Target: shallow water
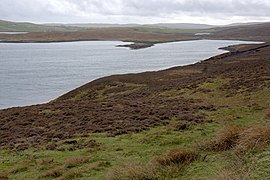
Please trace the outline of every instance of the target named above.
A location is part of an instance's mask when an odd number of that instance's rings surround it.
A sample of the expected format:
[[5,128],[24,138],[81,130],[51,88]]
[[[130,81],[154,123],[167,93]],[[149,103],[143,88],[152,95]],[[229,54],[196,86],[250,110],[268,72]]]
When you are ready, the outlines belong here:
[[113,41],[72,42],[58,43],[0,43],[0,108],[29,105],[47,102],[71,90],[97,78],[114,74],[133,73],[138,72],[159,70],[175,66],[191,64],[210,57],[225,52],[217,48],[235,44],[249,43],[247,42],[237,41],[209,40],[201,40],[197,41],[190,41],[169,43],[159,44],[151,48],[136,50],[130,50],[126,48],[114,47],[125,42]]

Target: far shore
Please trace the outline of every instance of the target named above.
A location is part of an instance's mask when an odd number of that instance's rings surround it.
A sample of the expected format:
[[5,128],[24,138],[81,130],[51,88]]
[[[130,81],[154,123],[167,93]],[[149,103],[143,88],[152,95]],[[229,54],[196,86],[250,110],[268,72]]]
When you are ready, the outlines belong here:
[[[245,48],[246,45],[248,52],[250,50],[250,46],[255,45],[262,44],[257,48],[259,49],[264,47],[268,47],[269,45],[268,43],[260,42],[255,42],[254,40],[254,44],[243,44],[231,45],[224,47],[217,48],[225,51],[219,55],[213,56],[209,58],[210,59],[212,59],[223,55],[228,53],[226,51],[230,52],[231,54],[242,53],[246,51]],[[8,109],[13,108],[30,106],[41,105],[45,103],[47,102],[44,102],[44,103],[36,104],[21,106],[17,106],[4,108],[0,108],[0,110]],[[159,70],[157,72],[165,71],[176,68],[181,67],[186,67],[190,65],[179,65],[181,66],[176,66]],[[133,44],[121,45],[116,46],[119,47],[129,47],[131,50],[132,48],[128,46],[130,46],[134,45],[136,43]],[[200,61],[196,63],[201,63],[208,60],[208,59],[204,59],[201,61]],[[127,73],[122,75],[135,74],[141,74],[139,73]],[[97,80],[92,80],[95,81],[101,79],[106,78],[106,75],[105,77],[101,77],[96,79]],[[71,42],[79,42],[77,41],[68,41]],[[169,42],[161,42],[164,43],[171,43]],[[112,76],[116,76],[113,74],[108,77]],[[153,47],[156,44],[152,44]],[[180,42],[178,41],[172,41],[175,42]],[[256,50],[256,48],[252,49],[255,50]],[[10,43],[12,42],[8,42],[6,43]],[[238,50],[242,49],[241,50],[241,51]],[[21,43],[23,42],[18,42]],[[33,42],[36,43],[38,42]],[[52,43],[54,42],[49,42]],[[45,43],[44,41],[43,43]],[[145,48],[147,48],[146,46]],[[145,71],[144,73],[146,73]],[[54,101],[53,99],[52,101]]]
[[[120,41],[130,43],[128,44],[120,45],[116,45],[116,47],[123,47],[128,48],[132,50],[137,50],[152,47],[156,45],[157,44],[168,43],[177,42],[203,40],[223,40],[242,41],[251,41],[253,40],[248,40],[242,39],[244,40],[234,39],[213,39],[201,38],[199,38],[197,39],[176,40],[167,41],[155,42],[149,42],[131,41],[113,40],[101,40],[97,39],[77,40],[69,40],[51,41],[11,41],[1,40],[0,38],[0,43],[59,43],[78,42],[97,41]],[[228,47],[220,47],[219,49],[230,51],[234,49],[230,46]],[[264,43],[266,42],[256,41],[254,39],[254,44],[260,43]]]

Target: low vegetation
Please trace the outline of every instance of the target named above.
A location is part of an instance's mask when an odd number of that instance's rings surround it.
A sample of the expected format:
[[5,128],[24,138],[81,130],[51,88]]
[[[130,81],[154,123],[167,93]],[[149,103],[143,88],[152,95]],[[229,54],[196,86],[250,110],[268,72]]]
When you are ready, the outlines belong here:
[[43,172],[41,176],[38,177],[40,178],[56,178],[62,175],[63,174],[63,170],[59,167],[55,167],[53,168],[52,168]]
[[68,159],[65,163],[65,167],[68,168],[72,168],[88,162],[89,161],[89,157],[75,157]]
[[35,106],[9,109],[0,111],[0,138],[1,147],[0,154],[0,178],[6,179],[174,179],[269,179],[270,147],[269,112],[270,102],[269,47],[251,46],[251,50],[235,53],[228,53],[190,66],[173,68],[165,71],[117,76],[113,76],[94,81],[66,94],[55,101],[47,104]]
[[[55,178],[62,179],[86,179],[90,177],[93,179],[136,179],[186,179],[184,178],[196,179],[200,176],[200,179],[242,179],[254,177],[270,177],[268,169],[263,167],[270,159],[266,154],[270,154],[270,135],[268,121],[268,108],[269,102],[265,102],[265,93],[258,92],[250,93],[249,97],[257,97],[252,101],[262,108],[256,109],[249,109],[244,102],[236,105],[234,101],[227,101],[224,95],[224,102],[231,103],[231,107],[222,107],[214,111],[203,111],[211,121],[200,124],[193,125],[188,128],[174,129],[178,122],[173,119],[166,125],[158,126],[142,132],[111,137],[101,133],[90,134],[86,137],[82,137],[63,141],[58,144],[58,149],[54,150],[30,149],[23,151],[10,151],[4,150],[0,151],[1,155],[1,163],[0,167],[2,180],[6,178],[15,179],[30,179],[35,176],[41,179],[51,179]],[[101,145],[70,151],[65,146],[89,142],[89,140],[94,140]],[[222,94],[221,88],[225,83],[218,83],[219,85],[212,86],[208,85],[206,86],[212,89],[212,93]],[[243,97],[237,95],[238,103]],[[206,87],[204,83],[196,88]],[[188,89],[183,96],[189,95]],[[194,98],[198,98],[197,94],[193,93]],[[203,100],[207,96],[201,96]]]

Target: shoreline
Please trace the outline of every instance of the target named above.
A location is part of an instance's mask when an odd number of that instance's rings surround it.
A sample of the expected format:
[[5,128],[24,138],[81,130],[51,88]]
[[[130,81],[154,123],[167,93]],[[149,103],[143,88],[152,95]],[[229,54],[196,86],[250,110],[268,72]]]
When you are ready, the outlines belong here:
[[[59,138],[63,140],[74,138],[77,133],[80,137],[92,133],[105,133],[110,136],[115,136],[134,133],[146,130],[152,127],[156,127],[175,119],[182,123],[182,120],[190,122],[195,125],[207,122],[207,114],[197,115],[201,110],[209,112],[224,108],[223,103],[242,95],[249,97],[257,92],[262,92],[270,88],[269,64],[270,44],[265,43],[260,45],[248,45],[245,47],[241,46],[237,53],[229,52],[218,55],[190,65],[173,67],[168,69],[158,71],[115,75],[100,78],[85,84],[61,96],[50,102],[42,104],[12,108],[0,110],[0,116],[1,122],[5,127],[0,135],[0,141],[3,149],[17,149],[21,150],[30,148],[45,147],[50,143],[52,137]],[[31,140],[34,131],[39,133],[33,136],[38,140],[31,144]],[[222,92],[222,96],[218,93],[213,100],[211,97],[215,91]],[[15,144],[22,138],[28,140],[21,144]],[[200,102],[196,94],[205,100]],[[220,102],[220,98],[224,99]],[[20,136],[16,136],[19,132]]]
[[[168,43],[179,42],[191,41],[208,40],[215,40],[234,41],[243,41],[254,42],[254,44],[261,43],[267,43],[268,41],[261,42],[256,40],[238,39],[219,39],[209,38],[205,38],[201,37],[203,38],[191,39],[175,40],[161,41],[157,42],[141,41],[137,41],[115,40],[105,40],[97,39],[77,40],[65,40],[53,41],[55,40],[49,41],[31,41],[25,40],[27,41],[22,40],[14,41],[0,39],[0,43],[15,43],[20,44],[27,43],[25,44],[32,43],[42,43],[46,44],[55,43],[60,43],[79,42],[83,42],[102,41],[119,41],[129,43],[131,44],[117,45],[114,47],[121,47],[128,48],[132,50],[137,50],[152,47],[158,44]],[[218,49],[230,51],[229,49],[233,50],[233,48],[229,47],[221,47]]]
[[[34,45],[36,44],[8,45],[0,44],[3,49],[3,79],[2,88],[3,106],[18,102],[23,105],[27,101],[37,104],[0,109],[0,179],[32,179],[36,177],[40,179],[70,179],[74,178],[91,179],[127,179],[131,177],[153,179],[161,178],[196,179],[240,179],[244,177],[254,179],[269,177],[269,168],[265,165],[270,163],[268,156],[270,152],[270,72],[270,23],[230,27],[212,29],[213,35],[200,37],[203,41],[157,45],[147,50],[131,51],[133,47],[138,49],[166,41],[174,42],[189,39],[195,40],[190,34],[178,33],[174,30],[131,28],[98,29],[69,33],[32,33],[27,35],[1,36],[7,40],[68,40],[81,39],[118,40],[118,42],[93,42],[68,44]],[[17,71],[18,76],[11,77],[14,64],[20,69],[30,69],[32,78]],[[53,94],[44,100],[51,102],[41,103],[40,97],[56,87],[62,89],[61,93]],[[95,71],[89,58],[98,63],[101,71],[106,73],[92,76]],[[42,83],[30,92],[23,82],[13,85],[26,77],[31,86]],[[33,72],[31,62],[27,63],[27,59],[37,62],[38,71]],[[43,59],[58,63],[51,69],[53,64],[44,64]],[[116,48],[116,44],[125,45],[125,49]],[[74,81],[77,86],[63,86]],[[69,72],[68,66],[79,76]],[[62,76],[58,79],[53,80],[58,74]],[[58,86],[52,86],[56,82],[60,82]],[[48,52],[50,56],[40,55]],[[103,44],[107,46],[105,48],[98,46]],[[166,62],[169,57],[172,63]],[[21,95],[26,96],[18,101]],[[23,53],[15,53],[19,49]],[[43,90],[35,93],[35,89]],[[41,81],[39,77],[47,78]],[[56,52],[51,54],[51,49]],[[77,65],[84,68],[76,68]],[[210,40],[221,40],[215,42]]]
[[[207,59],[202,60],[195,63],[201,63],[210,59],[225,55],[228,53],[234,53],[232,54],[238,53],[238,47],[240,47],[240,48],[244,45],[248,46],[252,45],[256,45],[259,43],[255,43],[253,44],[244,44],[230,45],[226,47],[221,47],[217,49],[219,49],[225,51],[221,53],[221,54],[213,56]],[[70,92],[74,90],[78,88],[76,88],[74,89],[73,89],[47,102],[43,102],[35,104],[24,105],[7,107],[3,108],[0,108],[0,111],[3,110],[15,108],[31,107],[32,106],[41,105],[49,103]],[[194,64],[187,64],[189,65],[175,66],[163,69],[161,69],[157,71],[146,71],[149,72],[155,72],[166,71],[175,68],[184,67],[189,66]],[[112,75],[101,77],[100,77],[87,83],[87,84],[100,79],[106,78],[112,76],[118,76],[115,74],[110,74]],[[134,45],[132,44],[129,44],[125,45],[116,45],[119,47],[128,47],[131,49],[130,45]],[[147,73],[145,72],[140,72],[136,73],[132,73],[122,74],[120,75],[125,75],[134,74],[134,75],[142,73]],[[84,84],[82,84],[82,85],[78,87],[79,88],[82,86],[84,86]],[[175,42],[182,42],[180,41],[172,41]],[[164,43],[171,43],[169,42],[161,42]],[[263,43],[262,41],[262,44],[266,44],[267,47],[267,43]],[[189,40],[187,41],[191,41],[193,40]],[[197,41],[196,39],[195,41]],[[124,42],[123,40],[122,42]],[[135,42],[134,44],[136,44]],[[153,44],[152,46],[154,46]]]
[[17,40],[12,41],[3,39],[0,39],[0,43],[15,43],[20,44],[27,43],[25,44],[32,43],[45,43],[43,44],[50,43],[59,43],[78,42],[82,42],[101,41],[118,41],[130,43],[131,44],[121,45],[116,45],[116,47],[124,47],[129,48],[132,50],[134,50],[146,48],[154,46],[157,44],[167,43],[178,42],[187,41],[206,40],[211,40],[213,39],[208,39],[199,38],[195,39],[190,39],[176,40],[162,41],[158,42],[140,41],[135,41],[117,40],[106,40],[96,39],[78,40],[62,40],[42,41],[41,39],[41,41]]

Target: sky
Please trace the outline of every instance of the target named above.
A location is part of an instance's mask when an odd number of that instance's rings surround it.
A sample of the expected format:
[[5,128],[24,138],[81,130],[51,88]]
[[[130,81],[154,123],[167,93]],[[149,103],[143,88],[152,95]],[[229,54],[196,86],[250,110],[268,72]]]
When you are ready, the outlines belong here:
[[107,23],[120,24],[135,23],[140,24],[163,23],[194,23],[220,25],[234,23],[257,22],[261,22],[270,21],[270,0],[0,0],[0,19],[5,20],[24,22],[45,23]]

